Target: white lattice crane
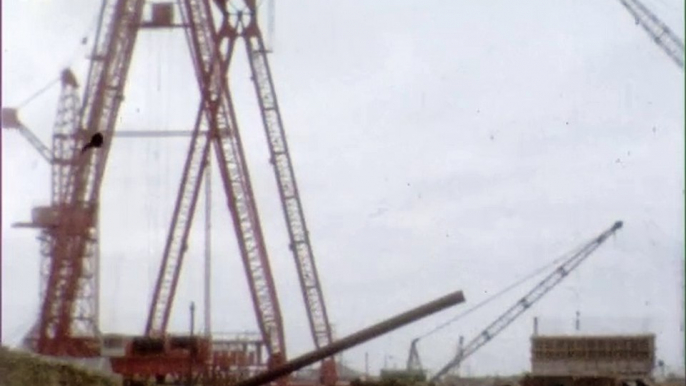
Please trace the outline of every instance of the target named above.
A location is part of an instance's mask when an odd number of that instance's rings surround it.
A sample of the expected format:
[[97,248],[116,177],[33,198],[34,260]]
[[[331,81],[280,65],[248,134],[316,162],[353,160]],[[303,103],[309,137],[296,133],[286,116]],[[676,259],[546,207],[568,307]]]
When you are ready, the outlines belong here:
[[672,30],[642,3],[637,0],[619,0],[622,4],[633,16],[636,24],[641,26],[657,45],[683,70],[684,66],[684,44],[682,40],[674,34]]
[[534,304],[553,289],[563,280],[612,235],[616,233],[624,224],[618,220],[613,226],[583,246],[568,258],[525,295],[521,298],[461,349],[454,358],[444,366],[431,378],[430,382],[434,382],[439,380],[452,369],[460,365],[462,361],[471,355],[494,338]]

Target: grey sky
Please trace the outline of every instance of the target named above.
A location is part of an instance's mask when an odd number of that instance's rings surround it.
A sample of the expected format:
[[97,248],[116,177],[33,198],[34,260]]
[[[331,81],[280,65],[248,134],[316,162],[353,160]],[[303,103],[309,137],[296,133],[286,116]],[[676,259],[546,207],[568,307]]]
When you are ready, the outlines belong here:
[[[474,374],[519,372],[528,369],[531,317],[541,316],[543,332],[570,332],[576,309],[582,314],[582,332],[656,332],[659,357],[676,370],[681,360],[679,271],[684,257],[684,114],[683,73],[655,46],[618,1],[374,1],[323,2],[294,0],[277,4],[275,53],[270,60],[330,315],[339,337],[452,290],[463,289],[468,303],[344,353],[345,361],[362,370],[366,351],[374,372],[385,363],[403,366],[411,340],[623,219],[626,225],[569,278],[503,334],[467,361],[466,368]],[[102,329],[106,332],[142,332],[187,144],[185,140],[117,140],[113,146],[102,197]],[[16,104],[57,76],[62,67],[70,62],[83,82],[87,66],[79,40],[93,24],[97,2],[56,0],[45,2],[19,0],[3,4],[2,106]],[[27,142],[16,133],[2,132],[3,335],[15,342],[36,317],[38,302],[38,244],[33,231],[10,228],[13,222],[28,220],[32,206],[49,203],[49,168]],[[182,35],[178,31],[139,35],[119,128],[189,129],[195,117],[198,95]],[[271,169],[241,44],[237,52],[231,79],[285,322],[289,356],[312,347]],[[218,331],[255,330],[254,317],[217,173],[214,178],[213,328]],[[533,281],[481,311],[421,341],[420,350],[424,363],[435,370],[453,355],[459,334],[469,339],[527,290]],[[198,212],[171,325],[176,332],[187,328],[187,303],[202,303],[202,211]],[[55,88],[21,110],[21,118],[48,144],[59,90]],[[683,38],[683,3],[673,0],[644,1]]]

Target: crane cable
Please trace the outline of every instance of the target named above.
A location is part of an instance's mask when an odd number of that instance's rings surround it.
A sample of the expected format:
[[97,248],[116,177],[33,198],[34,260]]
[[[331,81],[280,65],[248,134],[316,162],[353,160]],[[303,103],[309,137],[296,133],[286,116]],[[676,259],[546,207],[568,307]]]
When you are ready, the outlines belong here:
[[445,322],[416,338],[417,341],[435,333],[473,312],[503,295],[511,290],[554,266],[567,259],[572,255],[577,253],[584,246],[582,245],[569,252],[542,266],[533,271],[524,277],[504,288],[493,295]]
[[43,94],[51,87],[56,83],[60,81],[61,77],[62,76],[57,76],[57,77],[48,82],[47,84],[37,91],[35,92],[18,104],[16,108],[17,110],[23,107]]

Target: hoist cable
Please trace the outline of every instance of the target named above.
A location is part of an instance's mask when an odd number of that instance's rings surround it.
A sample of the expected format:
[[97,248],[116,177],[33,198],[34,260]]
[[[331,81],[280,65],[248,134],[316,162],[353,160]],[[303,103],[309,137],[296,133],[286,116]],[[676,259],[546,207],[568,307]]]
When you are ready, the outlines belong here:
[[44,93],[52,86],[56,83],[60,81],[61,77],[60,75],[52,80],[47,84],[43,87],[31,95],[16,106],[16,109],[19,109],[23,107]]
[[493,295],[445,322],[418,337],[417,340],[422,339],[446,327],[460,319],[475,311],[513,289],[514,288],[520,286],[520,285],[554,266],[567,259],[572,255],[577,253],[577,251],[582,247],[578,247],[572,251],[567,253],[548,263],[543,266],[538,268],[529,274],[499,291]]

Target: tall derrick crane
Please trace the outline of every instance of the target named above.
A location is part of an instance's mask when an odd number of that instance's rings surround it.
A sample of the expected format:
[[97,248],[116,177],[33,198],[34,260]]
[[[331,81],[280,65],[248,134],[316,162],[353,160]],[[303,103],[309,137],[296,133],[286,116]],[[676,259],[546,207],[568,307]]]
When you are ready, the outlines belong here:
[[[42,230],[38,238],[41,242],[40,285],[40,298],[45,299],[52,270],[53,245],[57,236],[56,229],[59,223],[59,209],[66,204],[66,179],[70,174],[73,164],[69,162],[74,148],[74,139],[78,131],[80,101],[78,93],[78,84],[72,72],[68,69],[61,72],[61,89],[53,133],[52,149],[45,145],[20,121],[17,110],[12,108],[2,108],[2,128],[7,129],[17,129],[51,166],[51,205],[47,207],[38,207],[33,210],[33,221],[29,223],[18,223],[13,226],[37,228]],[[85,344],[91,347],[86,350],[91,352],[95,343],[89,339],[95,336],[88,334],[97,331],[97,267],[97,259],[84,259],[77,297],[71,314],[73,319],[70,323],[74,336],[82,335],[72,343],[67,345],[77,350],[77,355]],[[36,350],[41,326],[38,322],[24,338],[24,344]]]
[[[43,229],[38,238],[41,242],[40,284],[39,299],[44,298],[51,269],[52,251],[50,247],[52,242],[51,233],[58,224],[59,213],[54,209],[65,203],[67,182],[73,170],[73,164],[69,162],[77,146],[76,137],[79,133],[79,119],[81,106],[78,81],[70,69],[65,69],[60,74],[61,88],[53,132],[51,148],[44,144],[21,120],[17,108],[2,108],[2,129],[18,131],[51,166],[51,206],[34,208],[32,222],[15,223],[14,227]],[[81,285],[85,287],[76,308],[73,312],[80,316],[75,322],[83,325],[77,331],[98,330],[97,325],[99,312],[98,289],[98,258],[90,261],[81,276]],[[132,138],[149,137],[187,136],[192,132],[126,131],[112,132],[113,137],[128,137]],[[27,347],[37,349],[38,329],[40,325],[36,324],[24,338],[23,344]],[[94,326],[89,328],[83,328],[84,324]]]
[[112,20],[108,25],[103,26],[95,46],[77,133],[71,140],[73,145],[62,160],[66,165],[66,175],[60,177],[63,184],[58,191],[62,196],[59,205],[53,209],[59,222],[47,236],[51,251],[50,268],[47,285],[41,306],[37,345],[37,352],[50,355],[91,356],[99,355],[95,338],[98,333],[94,310],[78,306],[93,297],[86,285],[93,274],[85,271],[95,266],[97,247],[96,229],[99,192],[111,142],[107,140],[99,151],[82,153],[74,150],[83,145],[93,133],[99,132],[108,138],[113,130],[119,107],[123,98],[123,90],[143,4],[142,0],[105,1],[102,10],[103,20]]
[[[234,48],[239,38],[244,39],[259,103],[289,234],[312,332],[317,349],[332,343],[331,332],[303,212],[267,59],[262,35],[257,23],[257,7],[255,1],[246,1],[247,12],[240,12],[235,19],[230,17],[223,2],[218,4],[223,16],[219,29],[214,27],[209,1],[187,0],[182,3],[182,14],[194,59],[196,73],[202,93],[202,100],[175,207],[171,226],[146,326],[147,336],[159,336],[165,333],[179,276],[186,244],[199,192],[201,178],[210,143],[214,144],[222,178],[230,207],[261,331],[271,356],[269,365],[274,366],[285,360],[285,346],[280,312],[263,237],[226,77]],[[336,383],[336,370],[333,358],[323,361],[322,378],[326,384]]]
[[[298,189],[273,82],[267,59],[267,52],[262,34],[257,23],[257,9],[255,0],[248,0],[247,5],[253,16],[247,24],[243,24],[247,52],[252,72],[252,77],[258,98],[273,165],[290,240],[290,248],[294,255],[302,292],[314,341],[317,348],[322,348],[332,343],[332,333],[316,265]],[[337,379],[337,372],[334,357],[322,361],[321,376],[323,383],[327,385],[335,383]]]
[[45,258],[42,264],[42,294],[39,320],[32,330],[33,349],[42,354],[58,356],[90,357],[99,355],[97,309],[97,223],[98,197],[110,144],[108,139],[98,151],[81,154],[78,150],[96,131],[110,138],[122,98],[124,85],[143,4],[142,0],[104,1],[100,14],[101,21],[108,20],[107,25],[101,22],[92,54],[85,95],[82,106],[78,107],[77,85],[74,77],[63,78],[63,87],[53,143],[53,181],[51,206],[34,209],[30,226],[41,228],[41,252]]
[[[182,3],[182,13],[191,48],[202,99],[183,173],[182,181],[175,207],[146,327],[146,335],[159,336],[165,333],[196,204],[210,144],[214,145],[220,172],[247,276],[260,329],[270,354],[270,366],[276,366],[285,360],[285,342],[279,305],[255,202],[232,103],[228,92],[226,75],[237,37],[229,27],[227,14],[219,31],[215,29],[208,1],[188,0]],[[221,52],[220,47],[226,47],[225,51]]]
[[[210,144],[214,146],[249,283],[260,330],[270,353],[270,364],[274,367],[285,360],[285,341],[279,307],[246,162],[227,85],[227,72],[236,41],[244,37],[270,148],[271,156],[302,287],[315,344],[320,348],[331,342],[330,328],[283,128],[261,33],[257,23],[257,7],[254,1],[246,1],[247,12],[240,12],[234,25],[230,23],[225,3],[216,2],[223,15],[220,27],[215,29],[210,2],[200,0],[182,1],[181,8],[201,94],[201,101],[160,271],[146,329],[147,336],[164,335],[178,278],[203,171],[206,165]],[[73,133],[55,136],[54,149],[61,152],[55,159],[55,182],[53,206],[35,211],[33,226],[45,228],[43,239],[48,271],[39,322],[36,328],[36,351],[44,354],[82,357],[97,355],[97,306],[79,307],[97,300],[97,286],[93,284],[98,251],[96,233],[98,196],[130,61],[138,29],[146,25],[140,21],[145,0],[110,0],[103,3],[82,109],[72,108]],[[106,139],[102,149],[81,154],[77,151],[94,132],[101,132]],[[335,383],[335,366],[331,357],[322,366],[323,379]],[[29,131],[20,129],[35,144]],[[76,95],[75,79],[71,92]]]
[[431,378],[429,382],[436,382],[452,369],[460,365],[464,360],[490,341],[507,327],[534,304],[553,289],[563,280],[612,235],[616,233],[623,225],[622,221],[617,221],[611,227],[589,242],[581,247],[539,283],[475,337],[460,349],[454,358],[443,367]]
[[640,24],[641,26],[657,45],[683,70],[684,66],[684,44],[682,40],[672,32],[670,28],[654,14],[643,4],[637,0],[620,0],[623,6],[634,16],[636,24]]

